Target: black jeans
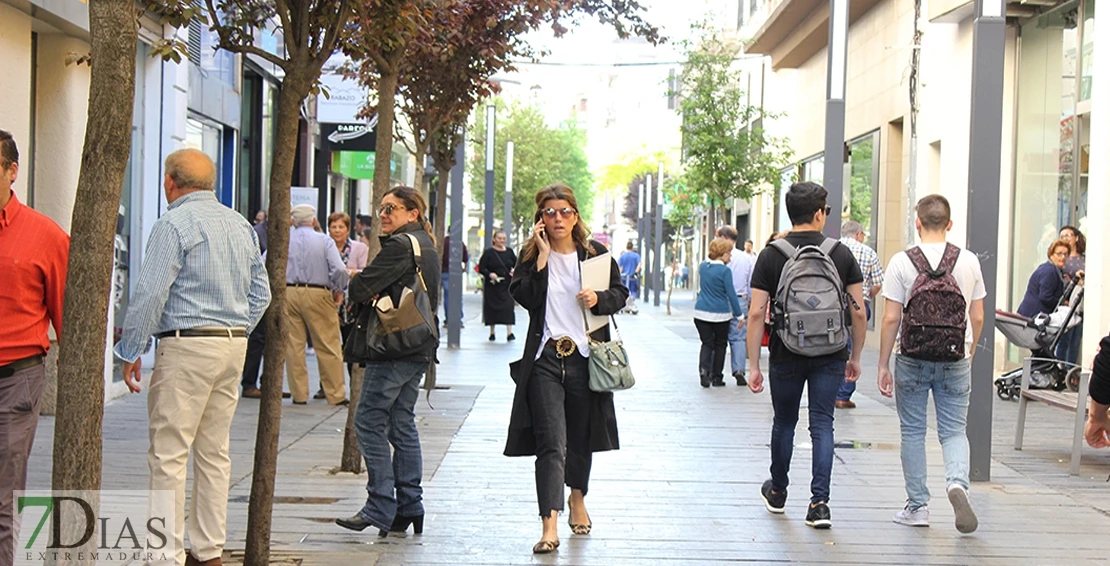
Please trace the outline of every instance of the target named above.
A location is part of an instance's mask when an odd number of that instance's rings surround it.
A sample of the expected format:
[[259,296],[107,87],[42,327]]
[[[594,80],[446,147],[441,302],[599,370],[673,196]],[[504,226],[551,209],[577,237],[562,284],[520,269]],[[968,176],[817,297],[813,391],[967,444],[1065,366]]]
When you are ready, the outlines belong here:
[[265,312],[256,327],[250,334],[248,338],[247,348],[243,371],[241,384],[243,389],[254,388],[258,388],[258,379],[265,346],[267,318]]
[[540,517],[548,517],[552,510],[563,511],[564,485],[587,492],[592,462],[592,454],[589,444],[590,393],[588,385],[588,360],[576,351],[565,358],[558,358],[554,345],[546,345],[533,367],[528,386],[528,402],[531,413],[536,446],[535,476]]
[[701,342],[699,361],[699,374],[706,375],[715,382],[722,382],[726,348],[728,340],[730,321],[716,322],[711,322],[695,319],[695,325],[698,331]]

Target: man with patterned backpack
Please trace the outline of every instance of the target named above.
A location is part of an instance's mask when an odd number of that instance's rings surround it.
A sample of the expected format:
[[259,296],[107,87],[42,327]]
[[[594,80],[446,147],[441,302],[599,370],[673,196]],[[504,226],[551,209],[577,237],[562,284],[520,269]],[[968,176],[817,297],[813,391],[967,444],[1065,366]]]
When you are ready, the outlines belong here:
[[[894,256],[888,266],[883,288],[886,305],[882,322],[878,382],[881,394],[891,398],[897,388],[896,404],[901,428],[901,458],[908,503],[894,516],[894,522],[909,526],[929,526],[929,520],[925,438],[927,431],[927,407],[930,391],[933,397],[945,468],[947,496],[955,511],[955,526],[962,534],[977,530],[978,520],[969,501],[969,446],[966,434],[966,421],[970,395],[971,361],[984,321],[983,302],[986,292],[979,261],[973,253],[947,242],[946,236],[952,225],[950,204],[941,195],[929,195],[917,202],[915,224],[922,243]],[[897,335],[900,339],[893,377],[888,365]]]

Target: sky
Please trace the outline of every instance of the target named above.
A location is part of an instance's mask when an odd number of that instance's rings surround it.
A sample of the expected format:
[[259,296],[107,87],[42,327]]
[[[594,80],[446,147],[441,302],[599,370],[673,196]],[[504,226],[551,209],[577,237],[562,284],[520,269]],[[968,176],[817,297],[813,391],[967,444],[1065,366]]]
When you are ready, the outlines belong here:
[[532,101],[543,110],[550,125],[556,126],[573,117],[588,135],[587,155],[595,176],[599,176],[606,165],[637,155],[665,152],[676,162],[680,144],[678,115],[667,107],[668,74],[679,69],[682,56],[679,41],[689,36],[691,23],[705,20],[712,6],[723,6],[736,0],[640,0],[646,8],[645,19],[657,27],[668,41],[656,47],[639,38],[620,40],[611,26],[604,25],[589,17],[584,17],[563,36],[556,38],[549,28],[532,33],[529,41],[536,51],[547,51],[537,64],[520,62],[515,72],[499,76],[505,97]]

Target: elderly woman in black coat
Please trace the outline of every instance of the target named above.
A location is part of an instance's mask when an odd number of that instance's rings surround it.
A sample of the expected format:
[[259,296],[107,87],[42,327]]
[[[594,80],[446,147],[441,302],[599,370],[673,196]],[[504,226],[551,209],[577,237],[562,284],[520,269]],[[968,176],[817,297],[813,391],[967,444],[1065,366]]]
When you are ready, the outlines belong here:
[[608,252],[604,246],[588,239],[588,231],[580,220],[573,191],[563,184],[554,184],[539,191],[535,198],[537,208],[533,235],[525,245],[509,287],[512,298],[529,311],[530,321],[523,358],[510,366],[516,386],[505,454],[509,456],[536,456],[535,472],[539,510],[543,525],[542,539],[532,547],[535,554],[551,553],[558,548],[558,515],[563,509],[564,484],[571,488],[568,521],[574,534],[589,534],[592,524],[585,506],[593,452],[619,449],[612,393],[593,392],[588,388],[589,339],[609,341],[608,325],[587,336],[584,307],[596,315],[614,315],[625,305],[629,292],[622,284],[616,261],[611,262],[609,289],[598,291],[581,286],[581,261]]

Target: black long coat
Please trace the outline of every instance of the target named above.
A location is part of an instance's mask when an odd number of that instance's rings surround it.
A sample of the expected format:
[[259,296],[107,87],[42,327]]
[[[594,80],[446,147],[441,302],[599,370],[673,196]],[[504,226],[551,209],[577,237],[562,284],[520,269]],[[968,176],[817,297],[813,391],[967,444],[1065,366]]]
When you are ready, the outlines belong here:
[[[506,456],[535,456],[536,446],[527,395],[528,385],[536,355],[539,350],[544,330],[548,280],[548,269],[536,271],[536,260],[521,261],[517,264],[509,289],[514,299],[529,312],[530,320],[523,358],[510,364],[510,373],[516,385],[506,446],[504,452]],[[618,449],[619,444],[612,392],[590,392],[590,449],[594,452]],[[617,264],[613,259],[610,271],[609,290],[597,291],[598,303],[590,310],[596,315],[610,315],[619,312],[626,303],[630,291],[622,285]],[[608,324],[590,335],[594,340],[605,341],[610,340]],[[591,240],[592,256],[608,252],[604,245]],[[588,250],[578,247],[579,262],[586,259]]]

